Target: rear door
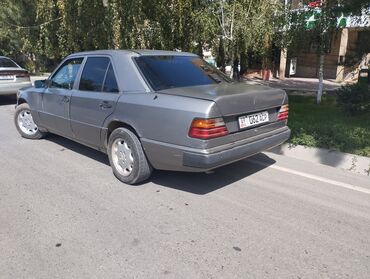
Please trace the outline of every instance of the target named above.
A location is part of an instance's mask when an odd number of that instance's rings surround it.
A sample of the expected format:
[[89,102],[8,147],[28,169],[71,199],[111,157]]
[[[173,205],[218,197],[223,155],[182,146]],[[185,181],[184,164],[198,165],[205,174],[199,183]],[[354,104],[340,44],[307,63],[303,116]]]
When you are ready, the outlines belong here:
[[74,91],[71,98],[70,111],[71,125],[74,136],[79,140],[93,146],[99,147],[101,145],[100,136],[102,127],[105,119],[114,111],[116,103],[119,97],[119,91],[113,65],[109,57],[99,56],[87,57],[80,79],[78,90]]
[[72,132],[69,117],[70,110],[69,109],[71,97],[76,78],[84,58],[80,57],[81,58],[72,58],[65,61],[58,69],[48,81],[48,86],[42,94],[42,106],[39,112],[41,126],[45,127],[49,130],[68,137],[72,137]]

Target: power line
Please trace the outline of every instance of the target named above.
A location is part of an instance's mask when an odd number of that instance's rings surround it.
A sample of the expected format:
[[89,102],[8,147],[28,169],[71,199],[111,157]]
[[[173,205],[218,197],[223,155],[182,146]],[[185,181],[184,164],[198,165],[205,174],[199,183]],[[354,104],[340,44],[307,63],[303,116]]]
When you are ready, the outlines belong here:
[[58,21],[62,19],[62,17],[60,17],[55,19],[39,24],[40,25],[26,26],[21,26],[17,25],[7,22],[5,22],[5,24],[13,27],[19,29],[34,29],[39,28],[45,25],[47,25],[54,22]]

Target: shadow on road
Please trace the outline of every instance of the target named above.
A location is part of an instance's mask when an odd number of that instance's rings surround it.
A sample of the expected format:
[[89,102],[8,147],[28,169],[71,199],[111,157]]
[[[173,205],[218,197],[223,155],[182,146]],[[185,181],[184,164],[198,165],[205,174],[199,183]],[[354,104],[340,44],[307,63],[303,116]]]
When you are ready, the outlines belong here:
[[[277,162],[266,155],[261,153],[254,156],[252,158],[259,161],[263,161],[263,165],[253,164],[246,159],[217,169],[212,173],[208,174],[202,173],[177,172],[167,171],[154,171],[152,177],[147,181],[162,186],[199,195],[204,195],[234,183],[258,172]],[[49,135],[46,139],[74,152],[75,152],[104,164],[109,165],[109,161],[107,155],[78,143],[68,139],[55,135]]]
[[[308,161],[318,162],[322,164],[330,166],[335,167],[339,166],[344,163],[347,158],[345,153],[340,152],[336,150],[333,150],[321,148],[316,148],[301,146],[295,146],[291,144],[284,144],[269,150],[271,152],[277,154],[295,158],[299,159],[303,158]],[[356,159],[354,159],[352,164],[354,168],[356,164]],[[316,136],[317,140],[320,140],[320,135]]]
[[44,139],[55,143],[61,146],[74,152],[90,158],[99,162],[105,164],[109,166],[109,161],[107,155],[94,149],[88,147],[63,137],[57,135],[51,134],[50,134]]
[[162,186],[199,195],[204,195],[217,190],[254,174],[274,164],[276,161],[261,153],[253,157],[252,158],[263,162],[266,166],[252,163],[247,159],[216,169],[212,174],[198,173],[175,172],[163,171],[155,171],[151,179],[152,182]]
[[0,106],[6,105],[10,105],[14,104],[15,105],[17,101],[17,98],[15,94],[11,95],[8,95],[0,96]]

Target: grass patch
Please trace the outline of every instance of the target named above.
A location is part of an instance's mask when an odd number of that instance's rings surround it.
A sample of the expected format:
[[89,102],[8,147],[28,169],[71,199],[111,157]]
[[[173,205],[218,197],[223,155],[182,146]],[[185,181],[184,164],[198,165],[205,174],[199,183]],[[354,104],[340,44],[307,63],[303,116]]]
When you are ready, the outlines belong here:
[[295,145],[303,145],[313,147],[319,147],[332,149],[336,149],[341,151],[370,157],[370,110],[362,115],[350,116],[345,114],[336,104],[336,97],[332,96],[324,96],[321,105],[315,104],[315,97],[311,96],[301,96],[291,95],[289,98],[289,122],[288,124],[292,131],[290,142]]

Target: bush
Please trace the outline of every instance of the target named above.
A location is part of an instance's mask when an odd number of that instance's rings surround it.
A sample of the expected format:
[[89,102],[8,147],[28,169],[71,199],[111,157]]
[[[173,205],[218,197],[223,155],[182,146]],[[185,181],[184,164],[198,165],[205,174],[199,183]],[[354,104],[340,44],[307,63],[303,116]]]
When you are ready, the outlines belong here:
[[343,86],[336,92],[337,96],[337,101],[338,105],[342,108],[342,110],[351,115],[360,114],[370,110],[370,91],[368,85],[354,84],[356,85]]
[[36,66],[34,62],[31,60],[29,59],[25,62],[24,67],[28,72],[33,73],[35,72]]
[[315,96],[289,95],[289,119],[288,124],[292,131],[291,138],[289,142],[294,145],[302,145],[314,147],[319,147],[333,149],[364,156],[370,157],[370,110],[359,115],[351,116],[343,112],[337,104],[336,96],[324,95],[322,101],[319,106],[315,102]]

